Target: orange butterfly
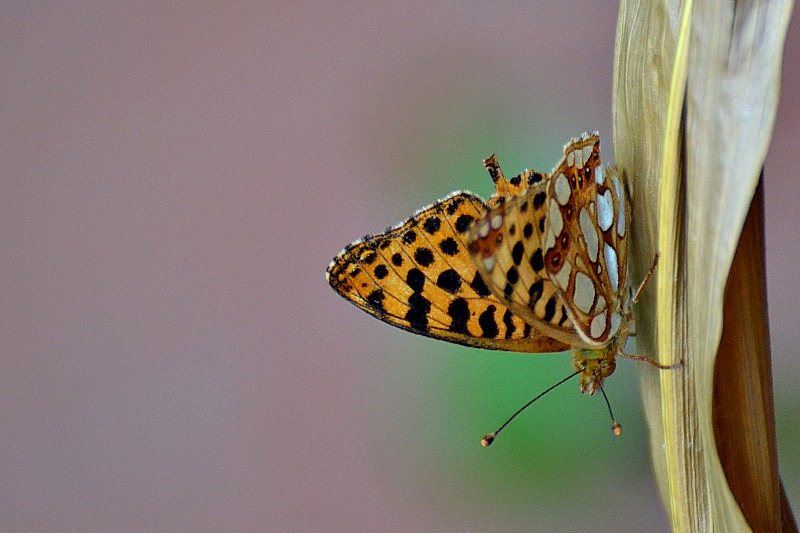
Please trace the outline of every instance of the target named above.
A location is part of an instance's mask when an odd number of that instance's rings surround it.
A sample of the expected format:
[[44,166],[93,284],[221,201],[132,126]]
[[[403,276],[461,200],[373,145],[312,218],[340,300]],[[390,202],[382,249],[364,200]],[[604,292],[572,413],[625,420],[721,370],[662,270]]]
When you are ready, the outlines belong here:
[[[484,162],[496,186],[495,194],[485,203],[472,193],[458,192],[420,211],[405,222],[380,234],[369,236],[346,247],[328,267],[328,281],[339,294],[380,319],[401,328],[428,336],[475,347],[534,353],[573,350],[572,368],[581,376],[580,391],[594,394],[615,370],[617,356],[645,361],[659,368],[670,368],[646,357],[624,354],[623,349],[633,323],[632,305],[656,268],[656,260],[634,296],[627,282],[627,239],[631,222],[627,198],[616,168],[601,165],[599,135],[594,131],[571,141],[564,147],[564,156],[550,175],[529,171],[507,181],[493,155]],[[622,431],[615,421],[614,432]],[[485,439],[490,443],[496,432]]]

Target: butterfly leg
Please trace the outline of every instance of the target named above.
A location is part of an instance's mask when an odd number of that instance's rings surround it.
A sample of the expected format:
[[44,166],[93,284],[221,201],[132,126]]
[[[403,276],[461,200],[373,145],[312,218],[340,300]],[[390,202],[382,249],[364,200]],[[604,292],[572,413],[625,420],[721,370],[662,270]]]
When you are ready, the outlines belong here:
[[[621,351],[616,355],[629,359],[644,362],[660,369],[671,369],[678,368],[683,366],[683,360],[670,365],[664,365],[646,356],[645,356],[627,354]],[[652,264],[644,278],[632,298],[633,302],[637,302],[643,290],[651,278],[657,268],[660,255],[660,253],[656,253]],[[631,337],[636,337],[636,332],[631,332],[626,336]]]
[[637,303],[642,292],[645,287],[654,273],[657,267],[660,253],[656,253],[652,264],[650,268],[632,298],[633,303]]
[[649,364],[657,368],[666,370],[667,369],[671,369],[678,368],[683,366],[683,362],[682,360],[676,363],[669,365],[664,365],[646,356],[626,354],[626,353],[620,351],[617,355],[632,360],[644,362]]

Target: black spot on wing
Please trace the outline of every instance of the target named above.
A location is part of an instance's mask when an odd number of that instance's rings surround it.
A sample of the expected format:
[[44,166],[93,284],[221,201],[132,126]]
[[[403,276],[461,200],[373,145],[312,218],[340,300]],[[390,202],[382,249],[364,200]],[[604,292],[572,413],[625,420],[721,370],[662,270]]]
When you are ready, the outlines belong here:
[[485,338],[495,338],[499,335],[499,330],[494,315],[496,308],[494,305],[490,305],[479,317],[478,323],[482,330],[481,336]]
[[559,326],[563,326],[564,323],[567,319],[568,318],[566,310],[564,306],[562,304],[562,308],[561,310],[562,316],[559,322]]
[[510,267],[506,274],[506,278],[508,282],[512,284],[516,284],[519,279],[519,276],[517,268],[513,266],[511,267]]
[[455,294],[460,288],[462,281],[461,276],[453,269],[449,269],[442,272],[438,277],[436,284],[445,291]]
[[534,271],[537,272],[541,271],[544,267],[544,261],[542,252],[541,248],[537,248],[537,249],[531,256],[530,260],[530,264]]
[[448,313],[452,320],[449,328],[452,332],[468,334],[467,325],[470,315],[468,302],[462,298],[456,298],[449,304]]
[[463,203],[464,199],[462,198],[455,198],[447,205],[446,210],[448,215],[450,216],[454,215],[460,205]]
[[516,327],[513,322],[512,317],[513,316],[510,310],[507,309],[503,317],[503,322],[506,328],[505,335],[505,339],[510,339],[515,331]]
[[423,267],[427,267],[431,265],[434,260],[434,256],[431,250],[424,247],[420,247],[415,250],[414,255],[414,259],[419,265]]
[[529,177],[528,179],[528,183],[529,185],[541,182],[545,177],[545,175],[541,173],[537,172],[533,172]]
[[512,284],[508,283],[507,282],[503,289],[503,293],[505,297],[506,298],[510,298],[514,291],[514,288]]
[[470,287],[480,296],[484,297],[489,296],[491,292],[486,285],[481,276],[480,273],[476,273],[476,274],[473,280],[470,284]]
[[409,286],[413,291],[417,293],[422,292],[425,281],[425,276],[418,268],[413,268],[409,270],[407,276],[406,281]]
[[533,202],[534,209],[538,210],[539,209],[545,204],[547,198],[546,193],[542,191],[534,195]]
[[532,310],[534,306],[542,296],[543,292],[543,282],[541,279],[530,285],[528,293],[529,293],[530,301],[529,306]]
[[439,245],[440,248],[443,253],[449,256],[455,256],[458,252],[458,244],[452,237],[448,237],[442,241]]
[[418,330],[427,331],[428,327],[428,320],[427,316],[430,311],[431,305],[430,301],[420,294],[418,293],[413,293],[409,298],[408,302],[410,307],[405,317],[411,327]]
[[556,308],[556,300],[555,302],[556,297],[554,294],[548,301],[545,307],[545,314],[543,318],[544,322],[550,322],[553,318],[555,314]]
[[388,274],[388,270],[386,266],[382,264],[380,264],[375,268],[374,273],[376,278],[380,280],[381,279],[385,278]]
[[455,228],[458,233],[463,233],[467,231],[474,218],[473,216],[465,214],[461,214],[456,220],[455,224]]
[[402,254],[398,252],[393,254],[391,259],[393,264],[394,265],[398,267],[403,265],[403,258]]
[[441,219],[436,216],[432,216],[426,220],[423,224],[423,229],[429,234],[434,234],[440,229],[441,225]]
[[512,258],[516,266],[520,266],[522,260],[524,251],[524,247],[521,241],[517,241],[512,250]]
[[366,300],[371,307],[380,311],[384,311],[383,301],[385,297],[384,293],[382,289],[376,289],[367,296]]

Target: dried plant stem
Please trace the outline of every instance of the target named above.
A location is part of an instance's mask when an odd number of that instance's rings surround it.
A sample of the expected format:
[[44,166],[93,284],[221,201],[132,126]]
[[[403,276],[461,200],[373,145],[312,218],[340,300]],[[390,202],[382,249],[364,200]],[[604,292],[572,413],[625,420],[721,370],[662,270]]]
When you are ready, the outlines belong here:
[[763,225],[763,176],[747,216],[727,282],[724,300],[723,332],[714,370],[713,417],[715,441],[722,466],[730,488],[749,526],[755,531],[773,531],[796,532],[797,528],[781,486],[778,470],[776,435],[773,410],[771,368],[767,317]]
[[[682,333],[686,330],[685,249],[683,242],[683,210],[684,200],[681,196],[685,162],[681,155],[685,145],[684,103],[688,70],[687,62],[692,14],[692,1],[687,0],[682,7],[668,94],[661,165],[658,238],[659,249],[664,256],[664,266],[657,280],[658,301],[657,314],[657,343],[659,352],[681,361],[686,353]],[[687,385],[687,374],[693,370],[690,360],[685,370],[659,373],[665,440],[665,458],[667,471],[678,474],[667,476],[672,526],[685,531],[697,530],[702,524],[695,520],[703,515],[686,511],[686,506],[691,504],[708,506],[703,477],[691,473],[701,466],[696,463],[699,456],[686,447],[684,443],[698,441],[697,417],[685,415],[692,412],[697,402],[695,391]]]

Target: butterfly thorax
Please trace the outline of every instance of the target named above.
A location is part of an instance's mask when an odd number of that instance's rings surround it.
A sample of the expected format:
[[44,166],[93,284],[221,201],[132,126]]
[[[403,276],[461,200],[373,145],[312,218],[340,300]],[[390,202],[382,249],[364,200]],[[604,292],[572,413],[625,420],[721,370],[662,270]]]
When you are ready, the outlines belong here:
[[582,393],[594,394],[604,379],[612,374],[616,369],[615,353],[604,350],[599,351],[580,349],[575,349],[572,360],[572,367],[576,372],[580,370],[580,389]]

